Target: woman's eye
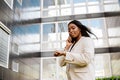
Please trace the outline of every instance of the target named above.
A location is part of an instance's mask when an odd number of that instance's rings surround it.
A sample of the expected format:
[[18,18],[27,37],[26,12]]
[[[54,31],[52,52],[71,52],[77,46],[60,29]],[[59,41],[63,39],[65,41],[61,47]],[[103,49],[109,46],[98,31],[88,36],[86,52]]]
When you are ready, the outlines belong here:
[[75,27],[71,28],[74,29],[75,29]]

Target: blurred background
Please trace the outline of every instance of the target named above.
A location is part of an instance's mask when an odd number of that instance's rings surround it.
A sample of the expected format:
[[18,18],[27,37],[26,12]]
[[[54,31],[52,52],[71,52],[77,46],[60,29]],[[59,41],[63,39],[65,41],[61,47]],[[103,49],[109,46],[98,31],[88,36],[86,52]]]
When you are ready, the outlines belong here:
[[68,22],[75,19],[80,21],[85,25],[91,29],[93,33],[97,35],[98,39],[98,41],[94,36],[90,36],[93,38],[95,45],[95,73],[96,79],[99,78],[109,77],[116,76],[120,76],[120,0],[0,0],[0,55],[0,80],[67,80],[65,71],[65,67],[61,68],[58,63],[59,58],[54,57],[53,54],[55,50],[61,50],[64,48],[65,44],[65,40],[67,39],[68,35],[67,30],[67,26]]

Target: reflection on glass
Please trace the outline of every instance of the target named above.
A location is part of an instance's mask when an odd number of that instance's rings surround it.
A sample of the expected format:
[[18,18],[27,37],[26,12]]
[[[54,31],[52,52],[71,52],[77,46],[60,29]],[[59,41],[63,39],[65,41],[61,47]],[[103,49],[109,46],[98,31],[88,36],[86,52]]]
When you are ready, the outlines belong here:
[[113,3],[117,2],[118,4],[118,0],[103,0],[105,4],[106,3]]
[[88,6],[88,13],[95,13],[100,12],[100,7],[98,6]]
[[113,47],[115,46],[119,46],[120,48],[120,38],[109,38],[109,45]]
[[51,10],[44,10],[43,12],[43,16],[46,17],[52,17],[57,15],[57,11],[53,9],[54,10],[49,9]]
[[120,75],[120,52],[116,53],[111,53],[111,57],[112,65],[112,74],[115,76]]
[[71,15],[71,8],[63,8],[62,10],[61,8],[60,14],[61,16],[66,15]]
[[13,42],[19,43],[20,44],[29,43],[36,42],[40,42],[40,25],[38,24],[33,24],[31,25],[20,26],[14,27],[12,28],[13,34]]
[[[23,79],[22,77],[22,80],[39,80],[39,76],[40,72],[39,73],[40,69],[40,64],[39,63],[40,59],[38,58],[39,59],[35,58],[24,58],[17,60],[20,61],[19,66],[19,72],[25,75],[23,77],[25,78]],[[34,76],[33,74],[34,72]],[[17,78],[17,80],[18,80],[18,79]]]
[[115,27],[113,28],[108,28],[108,33],[109,37],[115,37],[120,36],[120,27]]
[[84,7],[75,7],[74,12],[74,14],[86,14],[87,13],[85,5]]
[[54,7],[55,9],[55,0],[43,0],[43,8],[49,8]]
[[104,11],[119,11],[120,7],[119,8],[119,4],[106,4],[108,5],[104,5]]
[[86,3],[86,0],[73,0],[74,5],[75,4],[82,3]]
[[40,18],[40,11],[29,11],[31,12],[27,11],[29,12],[22,12],[20,18],[26,20],[31,19]]
[[118,2],[119,4],[119,8],[120,6],[120,0]]
[[[40,7],[40,2],[42,1],[38,0],[33,1],[35,0],[22,0],[22,5],[23,9],[24,8],[37,7],[41,8]],[[19,0],[17,1],[21,1],[21,0]]]
[[51,51],[60,50],[64,49],[64,48],[66,44],[66,42],[64,41],[58,41],[56,42],[50,42],[42,43],[42,45],[41,50],[44,51]]
[[60,32],[62,33],[58,33],[58,38],[56,39],[61,40],[66,40],[67,39],[69,35],[68,32]]
[[110,77],[111,75],[111,67],[110,58],[110,54],[96,54],[95,57],[95,74],[96,78],[99,77],[106,77],[106,76]]
[[12,70],[16,72],[19,72],[19,63],[18,63],[14,61],[12,61]]
[[[42,76],[41,80],[67,80],[66,71],[66,67],[60,67],[59,62],[59,58],[53,57],[48,57],[50,58],[46,57],[48,58],[42,58],[42,74],[41,78]],[[47,65],[47,66],[46,67],[46,65]]]
[[40,43],[36,44],[32,43],[34,44],[29,44],[19,45],[19,51],[20,53],[23,52],[21,53],[26,52],[40,52]]
[[62,23],[58,23],[58,40],[66,40],[68,36],[68,27],[66,22]]
[[55,41],[56,39],[56,33],[54,32],[56,32],[55,28],[56,30],[55,25],[56,24],[52,23],[50,24],[43,24],[43,41]]
[[44,51],[49,51],[53,50],[60,49],[61,44],[59,43],[61,42],[45,42],[47,43],[42,43],[42,47],[41,50]]
[[90,25],[95,28],[100,28],[101,29],[104,23],[103,24],[103,19],[91,19],[90,21]]
[[59,63],[59,59],[61,58],[57,58],[58,60],[58,74],[59,72],[58,79],[61,80],[67,80],[66,70],[66,66],[62,67],[60,67]]
[[99,48],[108,47],[108,41],[105,39],[97,39],[99,40],[96,39],[94,40],[95,48]]
[[88,4],[97,4],[102,0],[88,0]]
[[57,0],[57,3],[58,7],[61,7],[59,8],[64,7],[68,7],[69,6],[70,7],[71,0]]
[[52,59],[47,58],[49,59],[43,59],[42,70],[42,80],[57,80],[57,72],[55,71],[57,71],[56,58],[52,58],[54,59],[50,58]]
[[43,12],[42,16],[47,17],[48,17],[48,10],[47,10],[43,11]]
[[41,9],[38,7],[27,7],[29,8],[24,8],[23,7],[22,12],[26,12],[31,11],[31,12],[38,11]]
[[64,49],[66,45],[66,41],[63,41],[62,44],[62,49]]
[[88,26],[88,20],[87,19],[85,20],[79,20],[83,25]]
[[101,0],[99,0],[88,0],[88,2],[97,2]]
[[90,21],[90,25],[89,25],[92,31],[98,38],[103,37],[103,32],[102,34],[104,25],[104,20],[102,19],[91,19]]
[[62,22],[64,23],[58,23],[58,32],[67,32],[68,31],[68,27],[67,22]]

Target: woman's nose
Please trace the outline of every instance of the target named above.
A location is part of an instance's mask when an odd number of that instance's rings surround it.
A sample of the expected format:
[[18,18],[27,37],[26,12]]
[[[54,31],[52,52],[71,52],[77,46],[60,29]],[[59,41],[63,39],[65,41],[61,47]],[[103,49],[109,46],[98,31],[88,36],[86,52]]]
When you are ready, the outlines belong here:
[[73,33],[73,30],[71,28],[70,33]]

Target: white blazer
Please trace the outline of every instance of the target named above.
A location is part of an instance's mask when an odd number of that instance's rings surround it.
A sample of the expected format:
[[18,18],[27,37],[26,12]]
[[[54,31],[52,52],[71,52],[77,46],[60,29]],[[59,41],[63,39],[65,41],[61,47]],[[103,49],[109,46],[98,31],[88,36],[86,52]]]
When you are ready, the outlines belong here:
[[60,62],[60,66],[65,66],[66,64],[66,71],[68,79],[69,80],[95,80],[95,74],[94,59],[94,45],[93,40],[89,37],[81,37],[80,39],[74,46],[71,50],[72,51],[68,52],[70,51],[66,52],[66,57],[62,56],[61,55]]

